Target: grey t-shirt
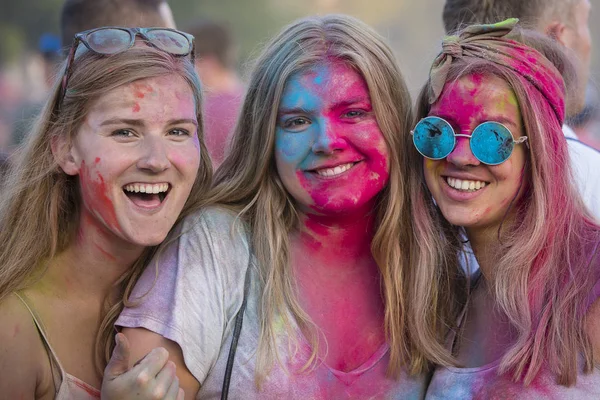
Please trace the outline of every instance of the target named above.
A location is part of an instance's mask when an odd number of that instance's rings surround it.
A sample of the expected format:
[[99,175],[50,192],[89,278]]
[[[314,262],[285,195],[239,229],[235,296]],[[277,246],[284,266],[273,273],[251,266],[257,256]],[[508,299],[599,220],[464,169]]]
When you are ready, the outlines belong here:
[[281,334],[278,338],[278,351],[285,369],[278,364],[274,364],[260,390],[255,386],[255,368],[260,322],[258,311],[260,291],[256,262],[249,252],[248,239],[241,222],[229,211],[217,208],[208,208],[188,217],[180,228],[181,236],[158,258],[158,272],[154,262],[145,271],[137,284],[132,297],[144,296],[137,306],[124,309],[116,324],[123,327],[144,327],[180,344],[187,367],[202,386],[197,398],[207,399],[220,398],[220,394],[236,315],[242,304],[246,270],[250,266],[250,288],[231,379],[229,399],[422,399],[426,385],[424,376],[410,377],[405,373],[398,379],[387,378],[386,373],[390,349],[386,343],[361,366],[350,372],[338,371],[321,362],[307,372],[300,372],[312,351],[297,326],[298,347],[291,350],[282,324],[275,322]]

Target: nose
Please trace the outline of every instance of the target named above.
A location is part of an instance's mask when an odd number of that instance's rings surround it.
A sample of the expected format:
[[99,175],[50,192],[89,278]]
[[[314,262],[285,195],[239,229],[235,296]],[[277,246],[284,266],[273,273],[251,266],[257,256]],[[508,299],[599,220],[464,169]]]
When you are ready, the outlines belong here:
[[338,126],[330,121],[326,120],[322,120],[318,124],[315,140],[312,147],[312,151],[316,154],[330,154],[345,149],[347,145],[347,143],[343,135],[342,129]]
[[137,163],[138,168],[156,173],[161,172],[169,168],[171,165],[166,146],[163,139],[147,136],[144,139],[142,155],[139,159]]
[[470,147],[470,138],[464,137],[457,137],[456,140],[457,140],[456,145],[452,152],[446,157],[447,161],[455,165],[460,167],[469,166],[475,166],[480,164],[480,162],[473,154]]

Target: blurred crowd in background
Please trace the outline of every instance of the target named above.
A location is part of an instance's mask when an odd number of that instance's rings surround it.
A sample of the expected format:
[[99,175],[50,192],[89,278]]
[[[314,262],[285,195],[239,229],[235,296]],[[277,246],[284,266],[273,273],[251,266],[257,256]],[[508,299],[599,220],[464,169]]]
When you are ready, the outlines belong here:
[[[443,31],[441,18],[442,0],[413,1],[409,0],[377,0],[369,2],[350,0],[308,0],[300,2],[288,0],[170,0],[169,5],[176,28],[195,34],[198,58],[197,68],[205,89],[205,126],[208,131],[219,131],[223,134],[207,135],[207,144],[214,162],[217,166],[223,158],[227,134],[235,122],[237,108],[243,95],[244,79],[253,56],[268,38],[286,24],[298,17],[311,14],[342,13],[354,15],[375,27],[391,44],[399,60],[413,96],[426,79],[427,66],[439,50]],[[23,0],[16,2],[1,0],[3,13],[0,18],[0,162],[4,161],[25,137],[50,88],[71,43],[73,32],[61,32],[60,26],[64,0]],[[597,87],[600,51],[593,50],[591,77],[587,92],[585,110],[570,122],[582,142],[600,150],[600,95]],[[593,38],[600,27],[594,20],[600,19],[600,13],[592,12],[590,24]]]

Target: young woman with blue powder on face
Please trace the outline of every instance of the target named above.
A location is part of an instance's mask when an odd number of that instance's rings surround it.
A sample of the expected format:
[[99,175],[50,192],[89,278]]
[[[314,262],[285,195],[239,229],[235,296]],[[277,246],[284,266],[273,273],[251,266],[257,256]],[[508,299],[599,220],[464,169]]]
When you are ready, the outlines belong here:
[[[411,235],[410,209],[407,205],[406,172],[399,166],[406,150],[400,144],[404,134],[408,134],[411,104],[407,90],[390,49],[376,32],[353,17],[333,15],[300,20],[287,27],[269,43],[256,62],[228,157],[220,167],[206,207],[185,218],[176,242],[167,245],[158,261],[159,276],[145,272],[132,296],[135,305],[125,309],[117,322],[131,342],[134,358],[142,357],[150,348],[165,346],[177,367],[180,383],[189,398],[219,398],[228,385],[230,398],[290,399],[423,398],[427,363],[411,343],[413,333],[404,310],[409,300],[399,288],[410,285],[413,273],[408,259],[415,244]],[[233,340],[239,309],[244,320],[237,340]],[[232,369],[228,371],[228,358],[235,347]]]

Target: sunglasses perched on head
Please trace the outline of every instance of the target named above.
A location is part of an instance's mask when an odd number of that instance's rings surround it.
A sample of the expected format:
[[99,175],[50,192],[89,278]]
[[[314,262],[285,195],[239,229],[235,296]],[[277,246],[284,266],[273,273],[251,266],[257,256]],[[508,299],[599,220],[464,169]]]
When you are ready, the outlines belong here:
[[414,145],[421,155],[432,160],[439,160],[445,158],[452,153],[456,145],[456,137],[463,137],[470,138],[470,147],[473,154],[480,162],[490,165],[497,165],[506,161],[511,155],[515,145],[526,142],[528,136],[523,136],[515,140],[510,130],[503,124],[491,121],[482,123],[475,128],[470,135],[456,134],[450,123],[442,118],[434,116],[429,116],[420,120],[411,132]]
[[139,35],[147,44],[172,55],[177,56],[184,56],[191,55],[192,63],[194,62],[195,51],[194,46],[194,37],[190,34],[173,29],[165,28],[135,28],[113,27],[103,27],[82,32],[75,35],[74,40],[69,53],[67,65],[62,81],[61,94],[61,102],[65,95],[72,66],[79,43],[83,43],[87,49],[95,53],[105,55],[117,54],[125,51],[129,49],[134,45],[136,36]]

